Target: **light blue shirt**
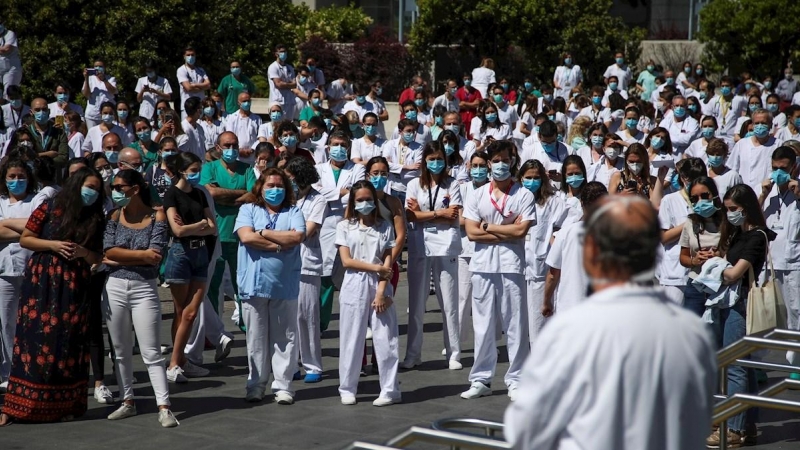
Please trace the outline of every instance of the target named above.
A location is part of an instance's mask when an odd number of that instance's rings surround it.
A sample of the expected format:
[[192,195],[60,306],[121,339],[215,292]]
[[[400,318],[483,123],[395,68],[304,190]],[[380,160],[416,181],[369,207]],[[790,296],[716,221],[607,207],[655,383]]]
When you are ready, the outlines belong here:
[[[301,268],[300,245],[278,252],[268,252],[239,243],[237,260],[238,264],[237,277],[239,296],[243,299],[259,297],[275,300],[294,300],[298,299]],[[250,227],[256,230],[264,229],[274,222],[272,229],[279,231],[288,231],[293,230],[304,233],[306,229],[304,217],[301,210],[294,206],[282,210],[277,216],[269,214],[266,208],[253,204],[245,204],[239,209],[234,228],[234,234],[242,227]]]

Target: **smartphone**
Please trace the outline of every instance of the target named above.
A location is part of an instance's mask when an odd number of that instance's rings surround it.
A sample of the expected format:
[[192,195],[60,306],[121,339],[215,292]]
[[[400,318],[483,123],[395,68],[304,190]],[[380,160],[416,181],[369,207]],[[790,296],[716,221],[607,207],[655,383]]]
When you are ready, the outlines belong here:
[[165,122],[169,122],[174,120],[174,116],[171,114],[166,114],[165,117]]
[[627,189],[637,190],[637,182],[634,180],[628,180],[626,185]]
[[64,122],[64,116],[56,116],[55,119],[55,123],[57,127],[59,127],[63,128]]
[[86,68],[87,75],[91,76],[92,75],[96,75],[96,69],[92,68]]

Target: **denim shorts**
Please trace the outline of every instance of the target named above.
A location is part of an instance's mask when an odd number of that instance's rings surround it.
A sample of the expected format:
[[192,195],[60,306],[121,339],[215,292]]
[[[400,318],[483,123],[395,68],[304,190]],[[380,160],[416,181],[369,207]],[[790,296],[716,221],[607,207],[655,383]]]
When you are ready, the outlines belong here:
[[191,249],[183,245],[179,240],[175,239],[169,249],[167,254],[164,277],[166,282],[172,284],[187,284],[191,281],[204,281],[207,279],[209,266],[208,249],[204,246],[195,249]]

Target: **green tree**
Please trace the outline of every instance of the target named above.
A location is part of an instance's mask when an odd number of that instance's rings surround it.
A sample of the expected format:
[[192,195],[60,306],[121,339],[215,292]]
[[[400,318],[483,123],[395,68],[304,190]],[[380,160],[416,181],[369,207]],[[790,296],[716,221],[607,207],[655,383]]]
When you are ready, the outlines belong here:
[[302,16],[302,20],[294,23],[291,30],[298,40],[296,44],[307,41],[313,37],[321,38],[327,42],[346,43],[354,42],[362,37],[372,23],[372,19],[364,13],[362,9],[351,5],[344,7],[333,6],[312,11],[303,3],[299,12]]
[[[628,28],[620,18],[608,15],[613,0],[464,0],[456,3],[443,0],[417,0],[420,16],[411,32],[410,43],[415,56],[426,61],[433,60],[436,45],[457,45],[455,52],[475,60],[485,56],[494,58],[499,67],[499,72],[511,76],[519,81],[522,76],[530,76],[541,82],[551,82],[555,67],[561,63],[560,55],[567,51],[572,53],[574,61],[582,67],[588,84],[601,81],[604,70],[613,60],[613,53],[619,50],[626,51],[628,61],[636,61],[639,51],[639,45],[645,34],[644,30]],[[519,57],[520,51],[525,57]]]
[[800,4],[787,0],[715,0],[704,7],[700,12],[700,29],[697,38],[705,44],[705,62],[713,71],[721,71],[728,68],[737,69],[741,66],[754,73],[758,73],[762,75],[779,73],[798,50],[798,43],[800,39]]

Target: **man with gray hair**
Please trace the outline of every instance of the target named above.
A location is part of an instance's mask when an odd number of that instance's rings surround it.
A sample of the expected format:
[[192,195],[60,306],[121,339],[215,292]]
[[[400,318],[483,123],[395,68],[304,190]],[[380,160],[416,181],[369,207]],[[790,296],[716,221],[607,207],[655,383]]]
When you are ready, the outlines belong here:
[[505,438],[517,449],[589,448],[596,450],[628,449],[677,450],[702,448],[710,429],[716,374],[716,356],[710,333],[703,322],[689,311],[670,300],[660,288],[633,282],[655,268],[661,234],[657,213],[646,199],[636,196],[603,197],[586,215],[583,262],[593,294],[586,301],[555,317],[543,328],[524,367],[517,398],[505,412]]

